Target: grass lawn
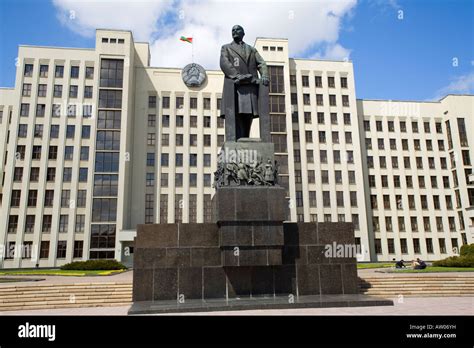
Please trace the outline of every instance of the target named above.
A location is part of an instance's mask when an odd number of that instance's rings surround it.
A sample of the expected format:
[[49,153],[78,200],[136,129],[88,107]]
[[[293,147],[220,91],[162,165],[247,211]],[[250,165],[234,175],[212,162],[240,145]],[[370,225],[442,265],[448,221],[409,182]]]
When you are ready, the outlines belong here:
[[105,276],[120,273],[125,270],[92,270],[84,271],[72,270],[50,269],[47,270],[41,269],[37,270],[0,270],[0,276],[20,275],[33,276]]
[[358,269],[364,269],[381,268],[387,268],[394,267],[395,262],[391,263],[358,263],[357,266]]
[[440,267],[428,266],[427,268],[420,270],[408,269],[394,270],[393,273],[430,273],[449,272],[474,272],[474,268],[470,267]]

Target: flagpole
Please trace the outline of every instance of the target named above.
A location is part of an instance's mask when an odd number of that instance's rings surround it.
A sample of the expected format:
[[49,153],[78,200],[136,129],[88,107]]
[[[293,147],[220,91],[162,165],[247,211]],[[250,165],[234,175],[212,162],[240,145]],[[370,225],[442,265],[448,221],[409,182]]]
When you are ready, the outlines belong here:
[[194,63],[194,34],[192,34],[192,43],[191,41],[192,45],[192,63]]

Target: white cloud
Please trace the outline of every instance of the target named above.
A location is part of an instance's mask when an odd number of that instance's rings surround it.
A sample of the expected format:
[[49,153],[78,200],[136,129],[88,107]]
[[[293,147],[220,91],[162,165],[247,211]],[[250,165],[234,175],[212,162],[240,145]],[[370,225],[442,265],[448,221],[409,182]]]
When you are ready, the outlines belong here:
[[470,72],[470,73],[463,75],[455,77],[448,85],[438,90],[432,100],[438,100],[449,94],[474,94],[474,72]]
[[[302,0],[298,1],[266,0],[243,1],[223,0],[128,1],[113,2],[104,0],[98,2],[66,0],[53,0],[63,24],[82,35],[93,35],[95,28],[128,29],[133,31],[136,40],[149,41],[153,65],[182,67],[191,61],[191,45],[178,40],[180,36],[194,36],[194,61],[201,64],[206,68],[217,69],[220,46],[231,41],[231,27],[235,24],[241,24],[246,32],[245,41],[253,46],[256,36],[289,38],[290,56],[316,56],[331,59],[342,59],[348,57],[351,51],[339,45],[338,41],[343,19],[350,14],[356,4],[356,0]],[[69,19],[69,10],[75,11],[77,17],[73,20]]]

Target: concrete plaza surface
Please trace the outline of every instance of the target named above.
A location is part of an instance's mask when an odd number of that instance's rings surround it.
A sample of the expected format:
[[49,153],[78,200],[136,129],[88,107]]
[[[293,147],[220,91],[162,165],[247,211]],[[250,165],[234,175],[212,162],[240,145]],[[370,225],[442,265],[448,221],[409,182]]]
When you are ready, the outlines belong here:
[[[393,298],[394,306],[360,307],[325,308],[283,309],[261,310],[229,311],[215,312],[187,313],[165,314],[166,315],[212,315],[216,316],[241,315],[340,315],[414,315],[418,316],[423,315],[474,315],[474,297],[442,297],[442,298],[430,297],[420,298],[408,297],[402,298]],[[130,305],[117,307],[99,307],[55,309],[16,311],[10,311],[0,312],[0,315],[94,315],[103,315],[105,316],[116,315],[120,316],[127,315]]]

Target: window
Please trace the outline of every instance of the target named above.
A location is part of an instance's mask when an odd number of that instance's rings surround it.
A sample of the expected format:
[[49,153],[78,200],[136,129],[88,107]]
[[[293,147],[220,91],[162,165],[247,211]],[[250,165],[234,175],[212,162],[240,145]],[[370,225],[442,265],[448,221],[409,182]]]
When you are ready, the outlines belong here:
[[169,154],[166,153],[162,153],[161,155],[161,159],[160,163],[162,167],[163,166],[167,167],[169,164]]
[[31,77],[33,72],[33,64],[25,64],[24,69],[24,77]]
[[335,86],[335,80],[334,76],[328,76],[328,87],[330,88],[334,88]]
[[69,207],[70,203],[70,190],[62,190],[61,195],[61,207]]
[[349,107],[349,96],[347,95],[342,95],[342,103],[344,107]]
[[305,87],[309,87],[309,77],[307,75],[303,75],[305,76],[302,76],[302,86]]
[[59,259],[67,257],[66,256],[67,245],[67,241],[58,241],[57,248],[57,253],[56,257]]
[[161,173],[160,184],[161,187],[168,187],[168,173]]
[[39,117],[44,117],[45,115],[45,104],[37,104],[36,111],[36,116]]
[[100,87],[112,87],[121,88],[123,84],[123,71],[124,61],[115,59],[101,59],[100,78]]
[[[162,99],[162,107],[166,109],[168,109],[170,106],[170,97],[168,96],[163,96]],[[156,106],[156,97],[155,99],[155,108]]]
[[211,99],[209,98],[203,98],[203,109],[206,110],[210,110],[211,106]]
[[48,76],[48,72],[49,66],[47,65],[40,65],[40,69],[39,74],[40,77],[46,77]]
[[62,78],[64,74],[64,66],[60,65],[56,65],[55,68],[55,77],[58,78]]
[[31,84],[24,83],[23,86],[22,92],[22,96],[31,96]]
[[[79,182],[87,182],[88,176],[88,168],[79,168]],[[96,171],[99,171],[97,168],[96,169]]]
[[39,178],[39,168],[37,167],[32,167],[30,171],[30,181],[33,182],[38,182]]
[[79,67],[77,66],[71,66],[70,75],[71,78],[78,78],[79,76]]
[[148,133],[147,136],[147,145],[155,145],[156,138],[156,134],[154,133]]
[[77,207],[85,207],[86,205],[86,201],[87,191],[85,190],[78,190],[77,192],[77,196],[76,203]]
[[330,207],[330,192],[328,191],[323,191],[323,206],[326,207]]
[[75,126],[73,125],[67,125],[66,134],[66,138],[69,139],[73,139],[75,134]]
[[[82,258],[83,252],[83,241],[74,241],[74,250],[73,257],[76,258]],[[77,228],[77,225],[76,226]]]
[[180,109],[184,107],[184,97],[176,97],[176,109]]
[[59,104],[53,104],[52,109],[52,117],[60,117],[61,115],[61,105]]
[[[316,94],[316,104],[319,106],[323,106],[323,95],[321,94]],[[308,97],[309,99],[309,94]],[[309,103],[308,104],[309,106]]]
[[[84,98],[92,98],[93,94],[93,87],[91,86],[85,86],[84,89]],[[76,94],[77,96],[77,91]]]
[[341,84],[341,88],[348,88],[347,77],[342,77],[340,78]]
[[81,161],[85,161],[89,160],[89,147],[87,146],[81,146],[80,151],[80,159]]
[[47,85],[45,84],[39,84],[38,87],[38,97],[46,97],[47,91]]
[[35,124],[34,133],[34,137],[37,138],[42,138],[43,134],[43,125],[41,124],[37,124],[36,126]]
[[86,79],[92,79],[94,74],[94,67],[86,67],[85,74]]
[[317,88],[321,88],[322,86],[322,77],[320,76],[315,76],[315,85]]
[[120,90],[100,90],[99,93],[99,108],[121,108],[122,104],[122,91]]
[[43,217],[42,228],[42,232],[51,232],[52,220],[52,215],[44,215]]
[[18,224],[18,216],[16,215],[11,215],[9,216],[8,225],[8,231],[9,233],[13,233],[17,232]]
[[154,186],[155,178],[155,174],[153,173],[146,173],[146,186],[148,187],[152,187]]
[[336,106],[336,96],[334,95],[329,95],[329,102],[330,106]]
[[37,201],[38,191],[36,190],[29,190],[27,200],[27,206],[30,207],[36,207]]
[[72,174],[72,168],[68,167],[65,167],[63,171],[63,182],[71,182]]

